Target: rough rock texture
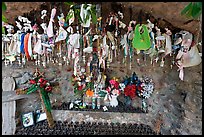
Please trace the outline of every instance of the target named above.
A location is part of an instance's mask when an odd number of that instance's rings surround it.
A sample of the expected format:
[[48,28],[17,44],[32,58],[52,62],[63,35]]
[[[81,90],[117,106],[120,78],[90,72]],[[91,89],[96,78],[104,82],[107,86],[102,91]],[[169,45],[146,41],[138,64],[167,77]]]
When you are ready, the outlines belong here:
[[7,17],[8,21],[8,22],[12,23],[16,22],[14,21],[19,15],[23,15],[24,13],[28,13],[33,10],[37,10],[44,2],[6,2],[7,8],[7,12],[6,10],[5,16]]
[[2,81],[2,90],[5,91],[14,91],[15,87],[15,82],[13,77],[4,77]]
[[[170,23],[171,24],[175,27],[177,28],[184,29],[193,33],[193,34],[197,34],[197,32],[199,29],[199,21],[196,21],[196,20],[186,24],[185,23],[190,20],[184,16],[181,16],[180,11],[181,13],[182,9],[190,2],[115,2],[102,2],[102,10],[103,22],[104,22],[110,11],[114,11],[114,10],[118,11],[121,10],[124,14],[124,18],[123,20],[125,24],[128,24],[130,20],[130,12],[129,8],[132,8],[132,19],[138,21],[138,16],[141,10],[144,11],[140,14],[142,15],[143,22],[146,21],[145,17],[148,17],[144,14],[151,14],[155,19],[159,19],[160,17],[159,26],[163,27]],[[40,18],[40,11],[43,9],[50,10],[52,3],[48,2],[6,2],[7,8],[5,15],[10,23],[11,23],[15,24],[14,19],[20,15],[34,16],[33,15],[34,14],[38,21],[42,22]],[[64,15],[66,15],[68,9],[66,5],[63,5],[62,8]],[[59,3],[56,3],[58,10],[57,12],[59,12]],[[50,15],[50,14],[49,10],[47,14],[48,16],[48,20]],[[28,15],[27,13],[31,13],[32,15]],[[117,6],[114,5],[119,5]]]
[[[169,23],[171,23],[174,27],[182,29],[184,29],[193,33],[194,34],[196,34],[199,29],[199,22],[197,21],[193,21],[187,24],[183,24],[186,22],[191,19],[186,18],[185,16],[181,16],[181,14],[180,13],[185,6],[188,5],[189,2],[117,2],[117,4],[112,2],[104,2],[102,5],[102,10],[107,12],[101,12],[103,13],[103,17],[107,17],[110,11],[119,10],[121,9],[124,14],[124,18],[123,20],[125,24],[128,24],[130,20],[130,12],[129,8],[133,9],[132,10],[132,20],[134,20],[138,21],[138,14],[139,16],[141,9],[142,11],[141,15],[142,17],[142,21],[145,22],[147,17],[146,14],[151,14],[155,19],[159,19],[160,17],[159,26],[164,27]],[[105,19],[106,18],[103,18],[103,22]],[[117,6],[114,5],[119,5]]]

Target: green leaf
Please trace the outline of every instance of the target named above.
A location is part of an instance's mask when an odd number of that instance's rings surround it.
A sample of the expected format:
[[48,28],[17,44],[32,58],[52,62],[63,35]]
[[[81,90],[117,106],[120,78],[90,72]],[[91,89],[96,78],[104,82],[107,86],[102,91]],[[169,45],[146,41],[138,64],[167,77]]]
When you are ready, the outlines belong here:
[[202,2],[196,2],[197,6],[202,10]]
[[193,3],[192,10],[192,16],[194,19],[198,19],[196,18],[200,17],[201,13],[202,13],[201,9],[198,5],[197,3]]
[[192,18],[192,13],[193,7],[191,5],[191,7],[185,14],[186,17],[188,18]]
[[5,3],[6,2],[2,2],[2,11],[6,11],[7,7]]
[[192,2],[186,6],[181,12],[181,15],[183,15],[187,13],[192,7]]
[[7,20],[5,16],[3,14],[2,16],[2,20],[3,22],[7,22]]
[[197,19],[202,13],[202,2],[193,2],[189,3],[181,12],[181,15],[184,15],[189,18]]

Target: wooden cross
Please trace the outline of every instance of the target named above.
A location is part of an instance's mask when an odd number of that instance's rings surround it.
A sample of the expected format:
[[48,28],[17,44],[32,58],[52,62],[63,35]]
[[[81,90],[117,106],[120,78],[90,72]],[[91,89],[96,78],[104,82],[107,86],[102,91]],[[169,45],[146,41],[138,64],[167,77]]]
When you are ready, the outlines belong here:
[[[48,123],[50,128],[53,128],[54,126],[54,121],[52,116],[51,111],[48,111],[45,105],[43,100],[43,96],[41,92],[41,90],[39,93],[41,101],[43,105],[44,110],[46,114]],[[33,73],[34,77],[35,78],[44,77],[44,72],[40,72],[38,68],[36,68],[34,75]],[[27,94],[27,89],[17,89],[16,92],[16,94]]]

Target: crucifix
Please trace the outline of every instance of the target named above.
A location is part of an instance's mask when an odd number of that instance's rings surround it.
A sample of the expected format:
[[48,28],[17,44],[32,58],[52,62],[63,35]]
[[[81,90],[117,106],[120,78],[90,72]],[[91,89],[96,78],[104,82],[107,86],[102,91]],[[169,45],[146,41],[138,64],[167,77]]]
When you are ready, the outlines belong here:
[[[52,89],[51,85],[48,81],[44,79],[44,72],[40,72],[38,68],[37,67],[33,75],[33,79],[30,80],[30,84],[32,84],[33,85],[29,88],[25,89],[18,89],[16,90],[16,94],[29,94],[34,92],[37,91],[39,92],[40,97],[43,107],[44,110],[46,114],[48,123],[50,128],[53,128],[54,126],[54,122],[51,111],[51,106],[49,97],[49,93],[50,93]],[[57,84],[53,84],[53,82],[52,85],[56,85]]]

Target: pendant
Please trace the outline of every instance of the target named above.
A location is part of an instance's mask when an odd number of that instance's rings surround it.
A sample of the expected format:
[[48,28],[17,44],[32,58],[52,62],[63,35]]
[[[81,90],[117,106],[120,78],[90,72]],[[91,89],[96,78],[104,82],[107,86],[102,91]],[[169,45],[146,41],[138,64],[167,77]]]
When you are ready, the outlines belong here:
[[25,66],[26,62],[26,59],[24,54],[22,61],[22,66]]

